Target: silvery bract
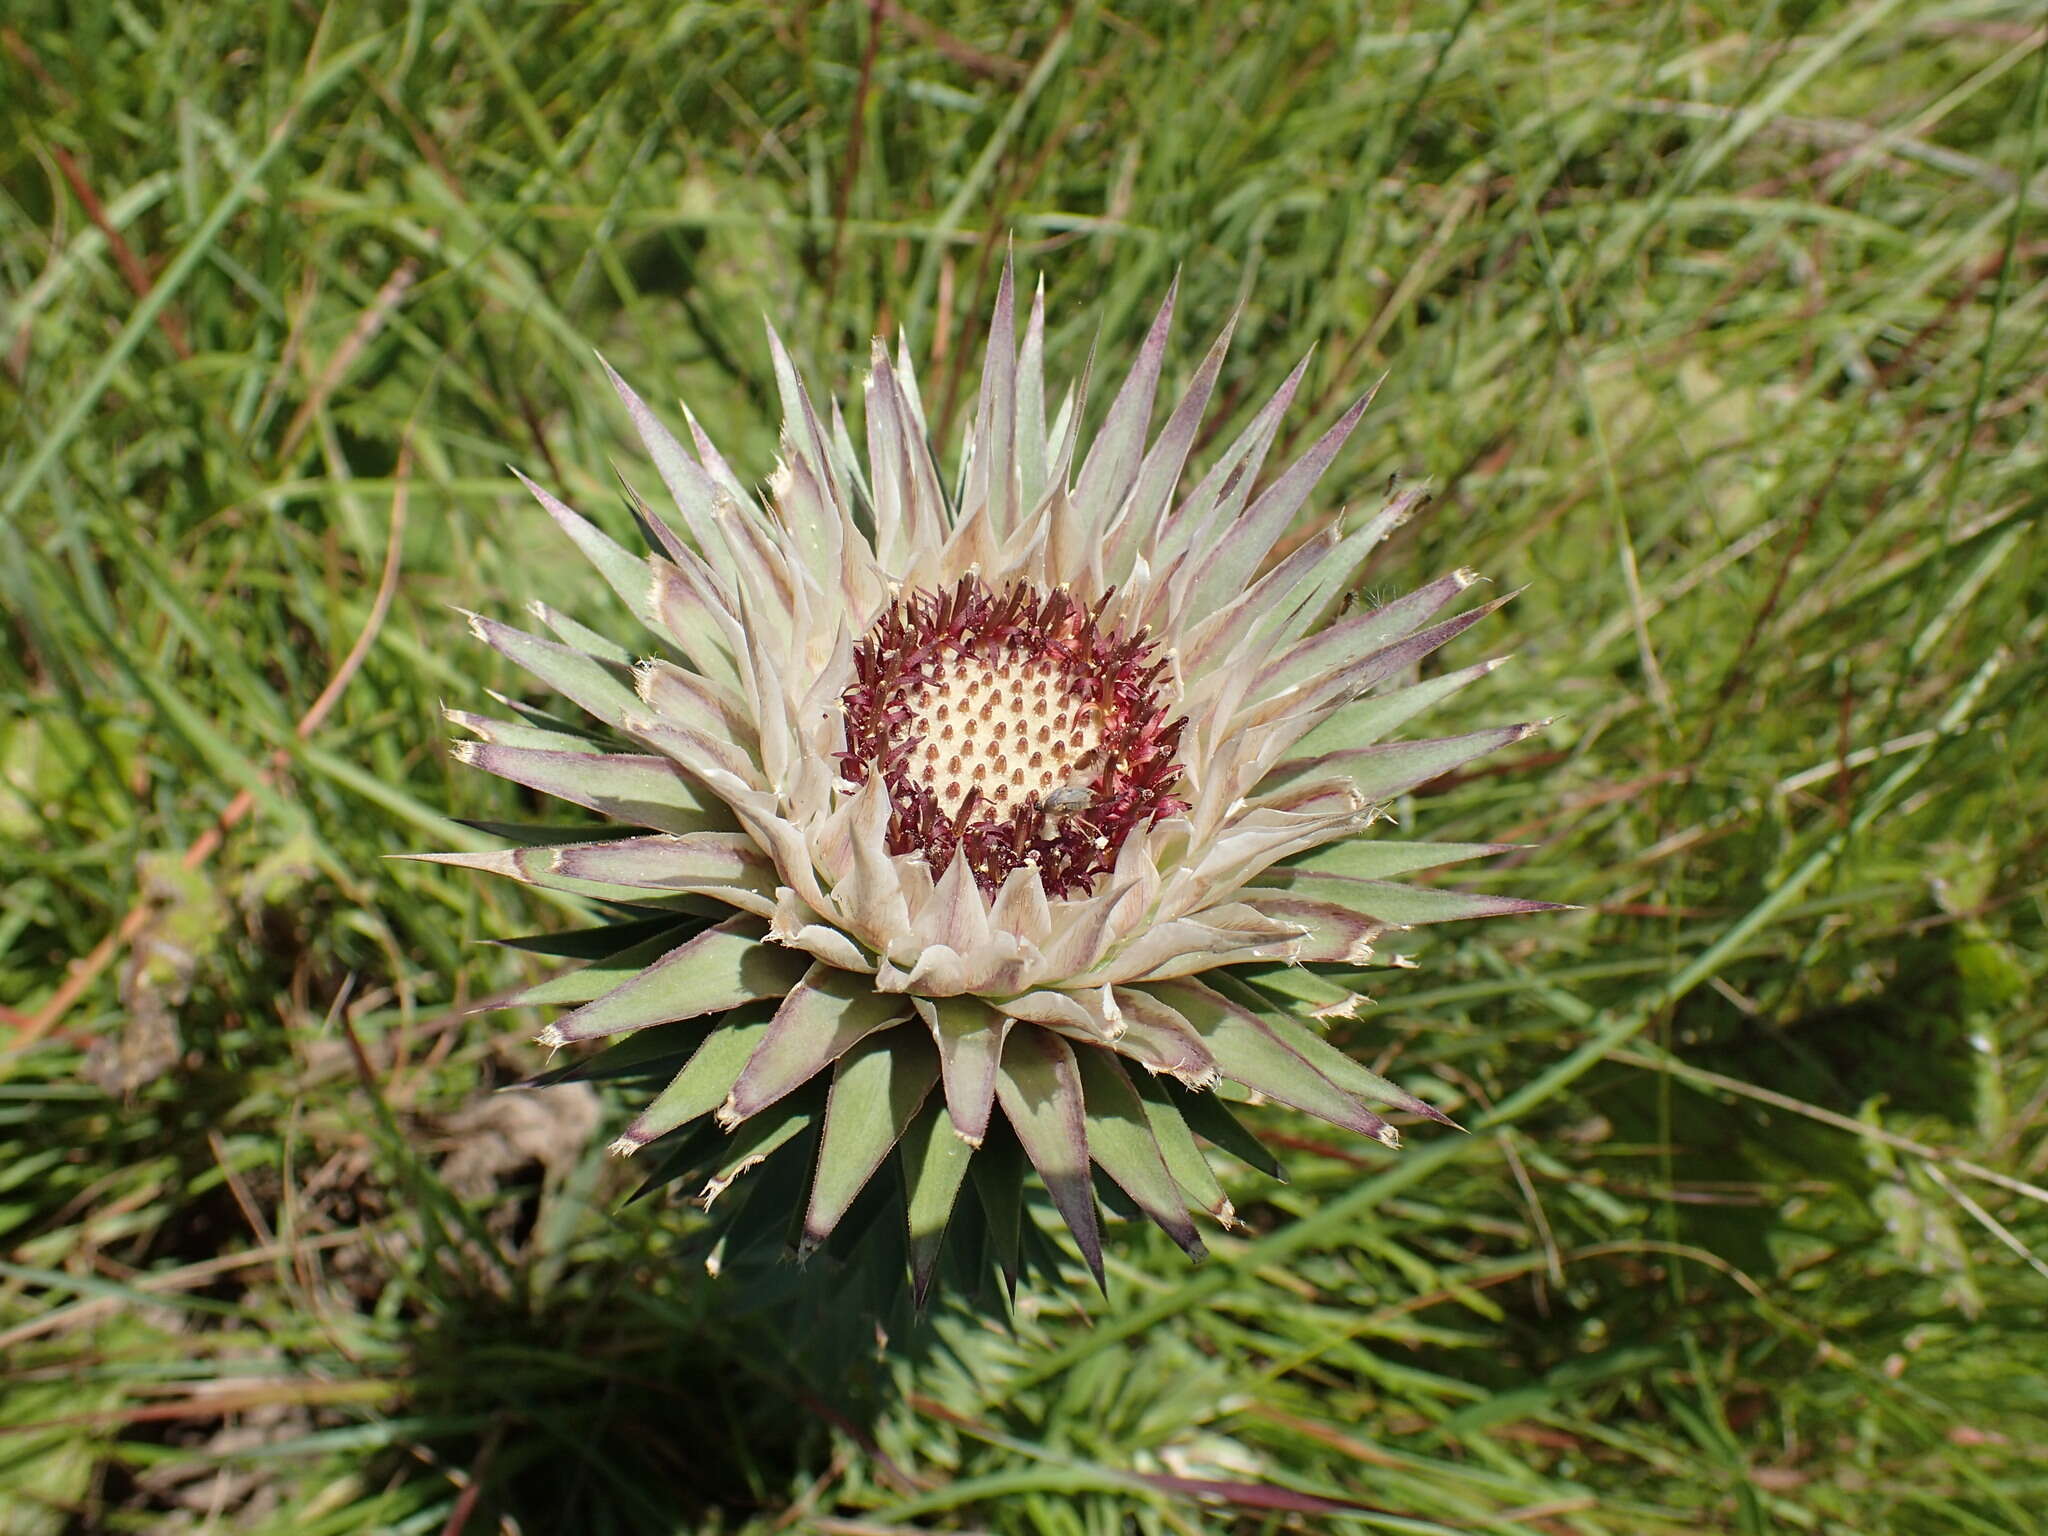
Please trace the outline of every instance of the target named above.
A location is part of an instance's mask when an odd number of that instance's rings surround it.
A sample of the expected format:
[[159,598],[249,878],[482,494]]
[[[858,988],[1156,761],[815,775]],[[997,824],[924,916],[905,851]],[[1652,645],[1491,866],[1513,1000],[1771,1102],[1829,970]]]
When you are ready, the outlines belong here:
[[1388,883],[1392,877],[1497,850],[1389,839],[1381,809],[1407,789],[1526,734],[1530,726],[1388,743],[1409,718],[1491,669],[1488,662],[1418,680],[1417,665],[1499,603],[1439,617],[1476,579],[1459,569],[1387,604],[1360,602],[1360,566],[1420,499],[1404,493],[1345,533],[1334,518],[1290,547],[1310,492],[1366,408],[1364,400],[1254,495],[1301,367],[1190,489],[1182,474],[1226,352],[1227,329],[1148,445],[1173,296],[1084,454],[1081,392],[1047,411],[1042,290],[1018,338],[1007,270],[988,337],[981,393],[950,491],[939,476],[911,366],[876,344],[860,454],[836,405],[821,419],[778,340],[770,343],[785,418],[782,460],[759,498],[691,422],[687,448],[616,375],[612,380],[675,506],[675,522],[636,506],[652,554],[631,555],[542,488],[533,491],[645,631],[613,640],[536,604],[549,639],[477,616],[474,632],[569,701],[563,716],[514,705],[510,721],[458,712],[464,762],[615,820],[621,828],[494,828],[522,847],[437,858],[605,902],[609,926],[527,944],[590,964],[520,994],[515,1005],[573,1005],[541,1034],[549,1047],[612,1041],[579,1075],[667,1081],[614,1144],[736,1208],[726,1244],[812,1248],[887,1224],[924,1295],[947,1232],[1010,1275],[1037,1231],[1021,1213],[1028,1160],[1100,1279],[1099,1200],[1142,1213],[1199,1256],[1193,1209],[1233,1222],[1204,1143],[1273,1166],[1211,1091],[1223,1082],[1396,1146],[1384,1109],[1442,1121],[1438,1111],[1331,1047],[1297,1012],[1348,994],[1302,966],[1367,964],[1379,935],[1412,925],[1534,909],[1543,903]]

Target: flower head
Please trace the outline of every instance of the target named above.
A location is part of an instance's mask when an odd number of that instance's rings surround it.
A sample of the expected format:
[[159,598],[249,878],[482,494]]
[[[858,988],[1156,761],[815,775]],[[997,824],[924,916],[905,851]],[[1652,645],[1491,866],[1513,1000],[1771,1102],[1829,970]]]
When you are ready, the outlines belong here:
[[910,365],[877,345],[866,391],[864,459],[835,404],[822,420],[778,340],[769,338],[785,419],[782,461],[757,499],[695,425],[685,448],[616,374],[611,378],[675,506],[677,523],[635,504],[652,553],[633,556],[540,487],[532,490],[651,636],[621,645],[537,605],[553,640],[474,617],[474,630],[589,717],[571,724],[527,708],[507,722],[456,712],[466,762],[623,823],[622,834],[503,828],[520,845],[496,854],[433,856],[611,903],[607,927],[533,946],[591,962],[513,1000],[572,1006],[541,1034],[548,1046],[612,1040],[585,1073],[670,1077],[614,1149],[655,1148],[658,1178],[689,1175],[745,1201],[726,1242],[780,1242],[786,1202],[801,1205],[800,1251],[882,1226],[901,1233],[922,1295],[950,1220],[968,1247],[1015,1273],[1022,1167],[1033,1167],[1100,1278],[1096,1186],[1201,1253],[1189,1208],[1234,1219],[1198,1138],[1264,1160],[1210,1090],[1226,1082],[1396,1146],[1382,1108],[1442,1121],[1441,1113],[1332,1048],[1285,1000],[1336,988],[1295,967],[1366,965],[1385,931],[1548,904],[1392,884],[1388,877],[1496,850],[1365,837],[1392,798],[1534,728],[1517,725],[1443,740],[1384,740],[1412,716],[1490,669],[1486,663],[1418,681],[1416,665],[1499,603],[1439,616],[1477,578],[1459,569],[1385,605],[1354,605],[1362,563],[1421,499],[1405,492],[1347,532],[1335,518],[1276,555],[1365,407],[1360,400],[1297,461],[1259,486],[1301,367],[1190,489],[1182,476],[1230,338],[1219,337],[1156,437],[1147,439],[1173,305],[1171,294],[1085,455],[1078,455],[1083,397],[1046,409],[1041,290],[1019,339],[1006,269],[955,486],[942,486]]

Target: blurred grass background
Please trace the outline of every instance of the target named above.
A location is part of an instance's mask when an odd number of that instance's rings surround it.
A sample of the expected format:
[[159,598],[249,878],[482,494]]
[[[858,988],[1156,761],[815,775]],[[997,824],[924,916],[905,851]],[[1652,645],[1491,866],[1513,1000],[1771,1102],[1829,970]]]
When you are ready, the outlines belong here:
[[[2048,164],[2041,13],[2023,0],[1615,4],[601,5],[15,2],[0,21],[0,1532],[979,1532],[2034,1533],[2048,1521],[2048,1042],[2043,1015]],[[676,1258],[688,1207],[622,1203],[632,1181],[599,1152],[618,1109],[581,1089],[493,1096],[538,1065],[530,1020],[464,1016],[530,963],[479,942],[566,920],[516,892],[384,854],[460,842],[446,816],[515,818],[508,786],[451,770],[437,708],[516,684],[451,611],[542,599],[610,625],[610,607],[506,473],[514,462],[623,530],[611,460],[631,461],[593,347],[656,400],[686,399],[746,475],[765,476],[775,443],[761,316],[777,323],[815,389],[855,398],[871,335],[907,331],[941,436],[971,405],[979,330],[1007,242],[1048,287],[1056,374],[1125,355],[1178,270],[1177,377],[1242,301],[1220,431],[1314,345],[1295,443],[1383,372],[1387,383],[1320,503],[1367,502],[1390,473],[1433,480],[1437,503],[1383,558],[1386,589],[1461,563],[1528,590],[1486,634],[1519,658],[1441,719],[1447,729],[1556,714],[1518,758],[1427,788],[1402,813],[1430,836],[1534,843],[1473,882],[1581,904],[1577,913],[1433,932],[1341,1038],[1480,1129],[1383,1154],[1270,1110],[1292,1181],[1232,1186],[1253,1227],[1193,1272],[1155,1232],[1120,1232],[1110,1299],[1040,1285],[1008,1331],[961,1317],[863,1391],[821,1377],[811,1340]]]

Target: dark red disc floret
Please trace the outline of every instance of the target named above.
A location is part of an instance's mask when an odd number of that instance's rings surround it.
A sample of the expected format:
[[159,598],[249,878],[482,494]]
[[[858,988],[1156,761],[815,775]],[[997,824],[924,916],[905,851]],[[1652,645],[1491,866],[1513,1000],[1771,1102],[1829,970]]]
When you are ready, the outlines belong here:
[[[855,682],[842,694],[847,744],[838,759],[843,778],[858,785],[879,770],[892,798],[887,840],[891,854],[921,853],[936,876],[962,848],[983,892],[992,896],[1014,869],[1035,862],[1048,897],[1084,895],[1111,867],[1128,836],[1188,807],[1174,792],[1182,773],[1176,756],[1185,718],[1167,719],[1158,694],[1165,665],[1146,636],[1124,634],[1102,622],[1110,594],[1088,608],[1064,588],[1045,594],[1022,582],[996,591],[972,574],[949,588],[908,592],[883,612],[854,651]],[[1038,772],[1010,803],[1001,803],[973,787],[948,813],[930,762],[929,721],[912,702],[980,667],[1033,670],[1073,718],[1089,720],[1093,747],[1049,787]]]

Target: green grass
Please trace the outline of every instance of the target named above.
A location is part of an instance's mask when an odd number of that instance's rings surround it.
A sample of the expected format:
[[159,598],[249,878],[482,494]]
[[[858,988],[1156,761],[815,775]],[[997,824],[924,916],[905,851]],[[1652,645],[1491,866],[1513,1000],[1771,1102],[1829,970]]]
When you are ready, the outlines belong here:
[[[985,1532],[2034,1533],[2048,1491],[2048,1024],[2043,1024],[2048,460],[2048,67],[2037,7],[2017,1],[1655,5],[1125,6],[206,6],[24,0],[0,22],[0,1172],[0,1531]],[[1033,1286],[1011,1332],[950,1315],[872,1376],[837,1369],[834,1331],[680,1260],[688,1206],[623,1202],[631,1180],[599,1151],[617,1104],[488,1096],[537,1066],[530,1021],[463,1011],[534,973],[488,940],[564,919],[518,893],[385,854],[457,843],[448,816],[513,817],[512,791],[452,767],[437,709],[516,684],[451,611],[545,599],[594,621],[612,611],[505,469],[516,463],[618,529],[625,425],[594,372],[598,348],[654,400],[687,399],[744,474],[765,476],[774,451],[764,312],[818,391],[853,392],[873,333],[907,330],[936,417],[956,424],[972,402],[976,336],[1009,242],[1048,288],[1057,373],[1124,357],[1177,269],[1179,377],[1242,301],[1220,431],[1313,344],[1294,443],[1386,378],[1319,505],[1366,501],[1391,472],[1434,481],[1436,506],[1383,560],[1385,587],[1464,563],[1525,592],[1489,630],[1518,660],[1441,719],[1447,729],[1555,714],[1541,738],[1403,808],[1429,835],[1533,844],[1472,880],[1581,910],[1430,935],[1344,1041],[1445,1092],[1473,1136],[1415,1134],[1397,1157],[1269,1111],[1292,1181],[1232,1185],[1253,1229],[1194,1271],[1154,1232],[1116,1234],[1110,1299]],[[539,1159],[503,1106],[538,1102],[554,1137]]]

